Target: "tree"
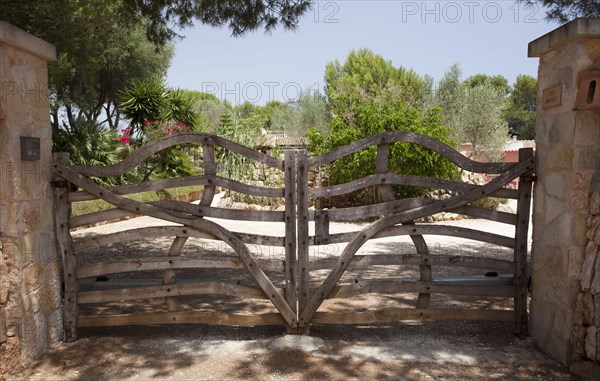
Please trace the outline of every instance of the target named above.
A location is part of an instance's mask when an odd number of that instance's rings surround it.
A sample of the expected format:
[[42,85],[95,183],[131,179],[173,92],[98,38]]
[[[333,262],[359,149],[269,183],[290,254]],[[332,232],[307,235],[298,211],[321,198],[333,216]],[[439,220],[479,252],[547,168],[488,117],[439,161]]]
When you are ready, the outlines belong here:
[[[105,124],[101,124],[89,119],[85,119],[81,116],[82,119],[77,121],[77,128],[70,128],[68,124],[56,131],[53,137],[53,151],[58,152],[69,152],[71,163],[81,165],[110,165],[117,164],[119,160],[118,150],[119,146],[118,140],[116,132],[108,129]],[[115,179],[109,178],[93,178],[97,181],[104,185],[116,185]]]
[[276,110],[273,115],[273,129],[285,131],[291,137],[304,136],[312,127],[319,131],[326,131],[331,117],[327,105],[325,97],[317,91],[303,90],[297,99],[290,101],[285,107],[281,107]]
[[265,128],[268,130],[280,130],[280,127],[276,121],[277,115],[284,111],[288,110],[288,104],[280,101],[268,101],[263,108],[264,112],[268,119]]
[[457,123],[452,132],[452,137],[461,142],[470,142],[473,147],[473,155],[480,159],[495,160],[500,159],[508,130],[508,126],[503,116],[503,112],[505,108],[505,98],[503,92],[491,84],[486,83],[472,88],[467,85],[463,87],[461,92],[460,109],[458,114]]
[[537,101],[537,92],[538,88],[537,81],[534,77],[527,75],[518,75],[511,91],[509,98],[509,105],[505,112],[505,117],[508,123],[509,131],[510,135],[516,135],[521,139],[535,139],[535,125]]
[[355,107],[360,103],[377,99],[382,102],[389,100],[402,100],[412,105],[421,105],[425,97],[425,86],[422,78],[412,70],[408,70],[402,67],[396,67],[389,61],[367,49],[363,49],[356,51],[351,51],[343,65],[337,61],[326,64],[325,79],[326,83],[325,94],[332,114],[343,118],[346,122],[351,123],[355,117]]
[[454,63],[446,72],[435,90],[434,104],[442,108],[443,114],[443,123],[454,131],[457,127],[458,121],[458,116],[462,107],[461,102],[462,88],[463,86],[461,81],[462,71],[458,63]]
[[511,91],[510,98],[513,104],[523,109],[531,112],[535,112],[537,108],[537,95],[538,87],[537,80],[535,77],[528,75],[518,75]]
[[49,83],[52,123],[55,131],[62,127],[61,120],[65,119],[70,128],[77,128],[77,123],[89,120],[93,123],[106,121],[111,129],[116,129],[120,120],[120,114],[118,108],[118,94],[130,80],[165,75],[173,52],[172,46],[166,46],[159,50],[147,40],[145,32],[146,23],[142,20],[135,20],[125,17],[123,5],[120,1],[44,0],[21,1],[15,0],[4,0],[0,5],[0,18],[5,20],[55,45],[57,49],[58,61],[49,63]]
[[[88,9],[98,5],[105,6],[110,12],[105,19],[107,23],[113,22],[135,24],[143,21],[148,38],[158,46],[162,46],[180,36],[175,32],[175,28],[182,29],[193,26],[195,21],[215,27],[228,26],[234,36],[239,36],[262,27],[268,32],[280,25],[287,29],[295,29],[301,16],[311,8],[311,0],[166,0],[157,1],[137,0],[115,0],[95,1],[73,0],[27,0],[2,0],[0,11],[0,19],[6,20],[30,32],[36,28],[35,23],[45,21],[42,15],[49,15],[53,18],[56,12],[63,12],[63,19],[74,12],[86,13]],[[53,29],[61,28],[61,24],[56,24]]]
[[[328,131],[322,132],[312,128],[307,135],[311,143],[311,151],[318,153],[329,152],[363,138],[380,133],[392,131],[411,131],[429,136],[451,146],[456,144],[449,137],[450,130],[441,123],[442,116],[440,108],[434,108],[424,112],[411,105],[391,102],[380,104],[376,101],[362,103],[356,106],[356,117],[352,124],[347,123],[340,117],[333,118]],[[389,168],[391,172],[413,175],[446,178],[454,178],[457,173],[456,166],[440,155],[429,150],[412,144],[397,143],[390,146]],[[371,147],[340,159],[334,162],[328,169],[329,181],[333,184],[340,184],[375,173],[376,153],[376,147]],[[422,194],[425,189],[417,189],[410,187],[394,187],[398,197],[409,197]]]
[[[176,89],[167,88],[165,81],[161,77],[145,81],[134,80],[125,90],[120,93],[121,111],[130,121],[129,128],[122,130],[124,134],[120,141],[131,149],[135,149],[143,144],[172,134],[197,130],[201,119],[194,107],[194,100],[189,93]],[[151,157],[134,171],[134,179],[144,181],[151,179],[194,174],[195,170],[188,155],[179,147],[172,147]]]
[[[361,50],[357,52],[351,52],[343,65],[338,62],[328,64],[325,73],[327,98],[333,118],[325,132],[312,128],[307,135],[311,144],[311,150],[317,153],[328,152],[363,138],[388,131],[410,131],[423,134],[450,145],[456,144],[449,137],[450,129],[442,124],[442,114],[439,108],[423,109],[424,92],[425,86],[423,80],[411,70],[394,67],[391,63],[367,50]],[[390,171],[413,175],[453,178],[456,174],[456,167],[440,155],[429,150],[415,145],[399,143],[391,145],[390,150],[389,166]],[[344,183],[367,175],[375,173],[376,147],[369,148],[335,161],[328,169],[329,179],[332,184]],[[402,197],[423,193],[423,189],[403,187],[396,189],[397,194]]]
[[504,76],[500,75],[489,75],[480,73],[470,77],[465,80],[465,84],[472,88],[485,84],[488,84],[495,88],[503,94],[508,95],[511,89],[508,80]]
[[121,111],[130,121],[129,130],[129,134],[137,140],[139,146],[148,140],[146,128],[149,121],[169,121],[180,122],[188,126],[193,130],[197,130],[200,124],[200,115],[195,111],[194,104],[194,99],[187,93],[178,89],[173,89],[167,88],[166,83],[163,78],[154,78],[146,81],[134,80],[120,94]]
[[231,31],[233,36],[239,36],[251,31],[264,27],[267,32],[280,25],[287,29],[295,29],[301,16],[311,8],[311,0],[169,0],[156,1],[136,0],[123,0],[127,16],[147,18],[149,22],[147,29],[148,36],[151,40],[160,45],[179,36],[174,30],[174,26],[181,29],[193,26],[195,21],[212,26],[219,27],[227,25]]
[[507,123],[503,116],[503,111],[507,108],[506,93],[506,86],[510,89],[505,78],[501,76],[492,76],[484,74],[480,74],[470,77],[466,81],[461,81],[461,70],[459,64],[453,64],[448,70],[440,82],[435,95],[436,104],[443,109],[444,122],[450,129],[452,138],[457,141],[463,143],[471,142],[473,146],[473,154],[481,159],[499,159],[508,131]]
[[528,4],[539,4],[546,8],[546,20],[551,21],[557,21],[561,23],[565,23],[578,17],[600,17],[600,3],[596,0],[518,0]]
[[102,116],[108,117],[106,121],[113,130],[117,128],[120,118],[116,94],[132,79],[141,80],[165,75],[173,52],[170,42],[178,36],[173,29],[192,26],[195,21],[214,26],[228,25],[235,37],[263,26],[268,31],[279,25],[292,29],[296,27],[300,16],[310,8],[310,1],[272,0],[259,1],[207,0],[167,0],[157,1],[135,0],[105,0],[101,1],[79,0],[3,0],[0,4],[0,18],[57,46],[58,62],[49,64],[52,119],[55,130],[61,127],[60,117],[64,114],[72,128],[76,128],[75,123],[84,119],[95,121]]

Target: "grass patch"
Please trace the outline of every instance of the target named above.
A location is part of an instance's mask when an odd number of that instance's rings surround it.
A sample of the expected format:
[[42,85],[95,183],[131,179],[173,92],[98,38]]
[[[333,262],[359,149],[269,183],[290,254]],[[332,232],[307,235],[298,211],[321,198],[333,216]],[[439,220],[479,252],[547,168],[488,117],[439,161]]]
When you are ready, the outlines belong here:
[[508,198],[487,197],[487,196],[473,202],[472,205],[475,206],[487,209],[493,210],[497,210],[500,205],[501,204],[505,204],[508,202]]
[[[143,192],[124,196],[126,197],[139,202],[148,202],[166,200],[171,200],[183,195],[187,195],[193,192],[200,192],[204,188],[200,186],[187,186],[181,187]],[[72,216],[77,216],[91,213],[115,208],[115,206],[101,199],[76,202],[72,203]]]

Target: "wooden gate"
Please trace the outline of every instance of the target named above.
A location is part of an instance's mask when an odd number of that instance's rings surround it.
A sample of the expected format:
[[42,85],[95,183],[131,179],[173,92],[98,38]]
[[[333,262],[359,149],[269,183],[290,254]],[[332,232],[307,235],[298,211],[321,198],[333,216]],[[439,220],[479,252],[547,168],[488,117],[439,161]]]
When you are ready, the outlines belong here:
[[[393,132],[366,138],[333,152],[310,158],[305,150],[286,150],[283,161],[216,136],[199,133],[176,134],[142,147],[116,166],[71,166],[66,154],[55,154],[56,227],[64,268],[64,321],[67,340],[76,340],[78,327],[188,323],[255,326],[284,324],[290,332],[307,333],[310,324],[360,324],[430,319],[487,320],[509,320],[515,322],[515,334],[527,335],[527,235],[533,174],[535,162],[531,148],[520,150],[520,163],[481,163],[470,160],[446,145],[421,135],[407,132]],[[192,143],[202,145],[203,175],[152,181],[112,188],[101,187],[88,178],[122,175],[158,152],[173,146]],[[498,175],[485,185],[390,173],[388,169],[389,145],[399,142],[417,144],[437,152],[466,171]],[[376,173],[345,184],[320,188],[309,188],[309,171],[372,146],[377,146]],[[216,174],[215,146],[242,155],[264,166],[282,172],[285,186],[276,188],[244,184]],[[78,263],[78,255],[89,249],[148,237],[174,237],[167,256]],[[423,235],[444,235],[460,237],[508,248],[514,252],[511,259],[475,257],[463,262],[454,255],[431,253]],[[275,312],[243,314],[185,309],[178,305],[178,297],[215,294],[270,301]],[[371,293],[389,294],[418,293],[416,307],[365,311],[324,312],[319,310],[326,299],[350,298]],[[140,271],[163,271],[163,285],[87,291],[80,289],[81,279],[106,275]],[[73,239],[70,229],[87,224],[133,215],[146,215],[166,221],[172,225],[145,227],[111,234]],[[413,222],[444,210],[515,226],[514,236],[509,237],[471,229]],[[257,211],[226,209],[211,206],[216,186],[250,195],[284,199],[285,211]],[[512,310],[487,309],[429,308],[430,294],[489,296],[515,299]],[[398,265],[419,267],[419,279],[390,279],[358,280],[347,285],[339,281],[348,269]],[[177,282],[174,274],[182,269],[245,269],[256,282],[252,285],[219,281]],[[465,267],[510,274],[508,283],[491,285],[482,280],[476,282],[437,280],[432,274],[432,267]],[[175,187],[185,185],[203,186],[203,192],[199,205],[180,201],[140,202],[123,197],[128,194]],[[309,207],[319,198],[344,195],[367,187],[376,187],[382,201],[378,204],[328,210]],[[86,304],[150,300],[164,300],[165,311],[152,312],[84,314],[79,307]],[[182,258],[180,254],[189,237],[223,241],[239,258],[206,259],[202,257]],[[415,247],[415,254],[355,254],[369,239],[409,235]],[[285,236],[232,232],[217,222],[222,220],[281,222],[285,227]],[[441,200],[421,198],[395,199],[393,185],[407,185],[452,191],[452,197]],[[74,217],[70,216],[71,202],[102,198],[116,209]],[[517,199],[517,213],[505,213],[472,206],[473,202],[484,197]],[[343,252],[332,261],[310,260],[310,248],[333,244],[344,246]],[[330,234],[330,222],[375,219],[360,231]],[[280,257],[258,258],[249,250],[249,244],[282,248]],[[516,178],[520,178],[518,190],[502,188]],[[314,272],[330,269],[323,279],[313,277]],[[312,220],[315,227],[312,235],[308,227]]]

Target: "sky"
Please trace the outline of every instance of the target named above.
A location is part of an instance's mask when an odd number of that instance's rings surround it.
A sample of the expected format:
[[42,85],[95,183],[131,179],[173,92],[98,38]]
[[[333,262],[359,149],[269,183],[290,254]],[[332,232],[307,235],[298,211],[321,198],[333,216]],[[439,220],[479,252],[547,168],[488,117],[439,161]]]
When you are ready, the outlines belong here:
[[325,66],[328,62],[336,60],[343,62],[351,50],[367,48],[389,60],[394,66],[412,69],[421,75],[431,75],[437,82],[453,63],[460,63],[464,78],[479,73],[505,76],[512,84],[519,73],[537,77],[538,58],[527,58],[528,43],[557,28],[558,24],[544,21],[545,11],[540,7],[530,7],[512,0],[486,1],[403,1],[338,0],[314,2],[313,8],[302,17],[295,32],[280,28],[268,34],[261,30],[234,39],[227,27],[215,28],[199,25],[181,32],[186,38],[176,43],[176,51],[166,78],[170,86],[207,92],[236,104],[246,101],[259,105],[273,100],[290,101],[296,99],[300,89],[323,90]]

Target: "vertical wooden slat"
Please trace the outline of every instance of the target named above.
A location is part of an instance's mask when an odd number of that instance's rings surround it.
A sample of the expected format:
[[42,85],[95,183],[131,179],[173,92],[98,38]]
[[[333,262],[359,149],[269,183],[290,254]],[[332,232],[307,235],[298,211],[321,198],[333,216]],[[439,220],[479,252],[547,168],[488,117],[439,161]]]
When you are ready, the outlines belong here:
[[[203,167],[205,175],[216,175],[216,164],[214,148],[212,145],[204,144],[203,147]],[[210,206],[214,197],[215,193],[215,185],[206,185],[203,189],[200,205],[206,206]]]
[[[54,187],[55,203],[55,214],[56,236],[61,255],[63,268],[64,290],[63,314],[64,340],[68,342],[73,341],[77,339],[77,323],[78,307],[77,303],[78,281],[76,270],[76,257],[73,252],[71,247],[72,239],[70,232],[69,220],[71,212],[71,205],[68,199],[69,187],[69,183],[60,177],[61,171],[55,168]],[[68,153],[54,153],[54,161],[64,165],[68,165],[70,160]]]
[[[179,256],[188,238],[189,237],[176,237],[171,246],[169,252],[168,257]],[[171,284],[175,284],[176,279],[175,278],[176,273],[174,269],[166,269],[164,273],[163,284],[167,285]],[[165,301],[168,311],[172,312],[178,310],[178,302],[177,297],[174,296],[170,297],[166,297]]]
[[329,227],[330,222],[328,210],[315,210],[315,236],[314,240],[315,245],[319,245],[328,243],[329,237]]
[[[310,297],[309,288],[309,243],[308,216],[309,212],[308,207],[308,156],[306,150],[297,150],[297,218],[298,240],[298,309],[299,313],[304,310]],[[308,321],[299,320],[299,327],[308,327]]]
[[[297,245],[296,226],[296,152],[293,150],[286,150],[284,154],[285,186],[285,248],[286,300],[290,307],[298,314],[297,309],[297,282],[298,272],[296,254]],[[288,333],[295,333],[296,327],[288,327]]]
[[[389,144],[384,143],[377,146],[376,170],[378,174],[387,174],[389,170],[388,162],[389,158]],[[377,194],[380,200],[385,201],[391,201],[395,200],[395,198],[391,185],[387,184],[377,185]]]
[[530,214],[530,209],[532,190],[534,165],[535,161],[532,148],[524,148],[519,150],[519,162],[530,161],[532,170],[520,176],[519,181],[519,195],[517,207],[517,223],[515,231],[515,248],[514,252],[515,270],[514,276],[515,296],[514,300],[515,318],[515,334],[521,337],[527,336],[528,332],[528,315],[527,311],[528,283],[527,257],[528,251],[528,233]]

